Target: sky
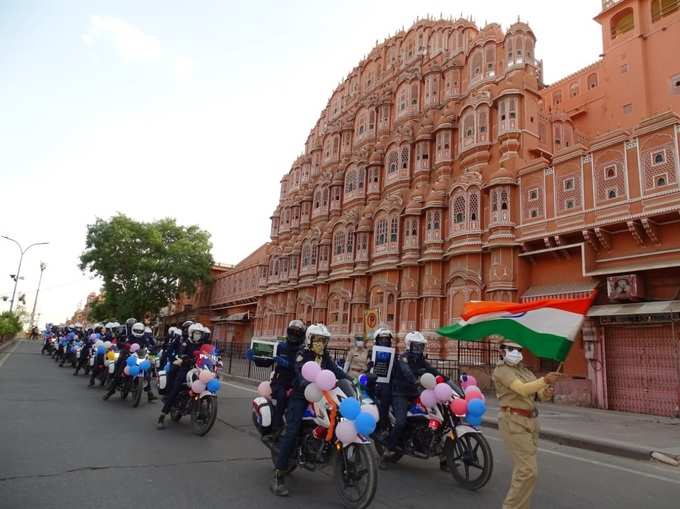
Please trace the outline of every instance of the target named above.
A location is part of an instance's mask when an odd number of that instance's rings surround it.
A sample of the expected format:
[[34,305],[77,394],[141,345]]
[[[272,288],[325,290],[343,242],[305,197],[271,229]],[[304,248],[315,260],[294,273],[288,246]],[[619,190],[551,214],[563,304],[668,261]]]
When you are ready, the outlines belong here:
[[[378,42],[425,15],[471,17],[480,25],[496,21],[505,29],[519,18],[529,23],[537,36],[536,57],[543,60],[545,83],[553,82],[595,61],[602,51],[600,26],[591,19],[601,10],[601,0],[573,0],[567,10],[544,0],[418,0],[356,1],[288,0],[206,1],[154,0],[81,1],[0,0],[0,234],[12,237],[25,246],[34,242],[50,242],[26,251],[17,295],[25,293],[28,310],[32,309],[42,261],[46,263],[37,309],[40,324],[63,322],[84,302],[89,292],[98,290],[101,282],[77,268],[89,223],[121,212],[144,222],[172,216],[181,224],[196,224],[212,234],[213,256],[218,263],[236,263],[269,239],[270,217],[278,201],[281,177],[289,170],[334,88]],[[0,297],[10,296],[20,253],[17,245],[0,238]],[[9,301],[0,301],[0,312],[9,308]]]

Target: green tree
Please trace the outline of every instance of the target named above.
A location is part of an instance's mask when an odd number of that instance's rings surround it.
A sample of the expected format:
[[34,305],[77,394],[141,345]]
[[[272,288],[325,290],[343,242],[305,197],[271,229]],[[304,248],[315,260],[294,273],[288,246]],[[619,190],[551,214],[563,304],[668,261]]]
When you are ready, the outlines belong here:
[[22,327],[21,321],[18,315],[9,311],[6,311],[0,314],[0,340],[4,340],[13,338],[17,333],[21,331]]
[[97,304],[94,314],[101,319],[113,317],[123,320],[131,316],[141,320],[147,312],[154,315],[181,293],[193,294],[199,282],[209,282],[212,264],[210,234],[196,226],[185,227],[177,224],[175,220],[167,218],[151,223],[137,222],[121,213],[106,221],[98,218],[94,224],[88,226],[85,249],[80,258],[80,269],[99,275],[104,281],[102,302]]

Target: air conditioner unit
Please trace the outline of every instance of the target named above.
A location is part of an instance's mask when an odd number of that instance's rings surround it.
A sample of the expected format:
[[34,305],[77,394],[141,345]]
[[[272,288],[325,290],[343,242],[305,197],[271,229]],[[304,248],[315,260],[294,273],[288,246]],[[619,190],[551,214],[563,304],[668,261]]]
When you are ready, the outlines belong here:
[[609,299],[616,301],[632,301],[641,300],[644,296],[644,286],[642,278],[636,274],[627,274],[621,275],[611,276],[607,278],[607,290]]

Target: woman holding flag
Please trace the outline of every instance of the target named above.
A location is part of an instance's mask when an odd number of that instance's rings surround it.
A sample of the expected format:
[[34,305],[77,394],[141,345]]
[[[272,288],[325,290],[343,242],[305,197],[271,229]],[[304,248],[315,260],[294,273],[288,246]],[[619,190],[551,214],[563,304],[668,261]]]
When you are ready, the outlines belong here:
[[503,337],[501,344],[502,357],[494,371],[493,378],[500,404],[499,429],[513,459],[513,471],[511,485],[503,504],[503,509],[528,509],[531,505],[531,500],[537,476],[537,450],[539,429],[535,399],[546,400],[552,398],[554,384],[561,375],[558,371],[550,373],[539,379],[522,364],[524,347],[536,356],[564,362],[582,325],[586,314],[594,299],[594,294],[589,297],[580,299],[553,299],[524,303],[472,301],[466,303],[460,320],[456,323],[440,328],[437,332],[441,335],[460,340],[480,341],[489,337]]

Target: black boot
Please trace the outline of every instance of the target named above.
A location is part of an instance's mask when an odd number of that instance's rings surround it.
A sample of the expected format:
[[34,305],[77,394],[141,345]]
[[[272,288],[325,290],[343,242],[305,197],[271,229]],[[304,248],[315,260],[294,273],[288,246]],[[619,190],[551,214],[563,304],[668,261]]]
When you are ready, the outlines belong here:
[[274,473],[274,477],[271,484],[270,489],[276,496],[280,496],[284,497],[289,495],[289,492],[285,482],[285,473],[282,471],[277,469]]
[[158,419],[157,424],[157,429],[161,430],[164,429],[165,429],[165,420],[166,414],[162,413],[161,413]]
[[147,394],[148,402],[151,403],[152,403],[158,400],[158,398],[154,395],[152,391],[148,391]]

